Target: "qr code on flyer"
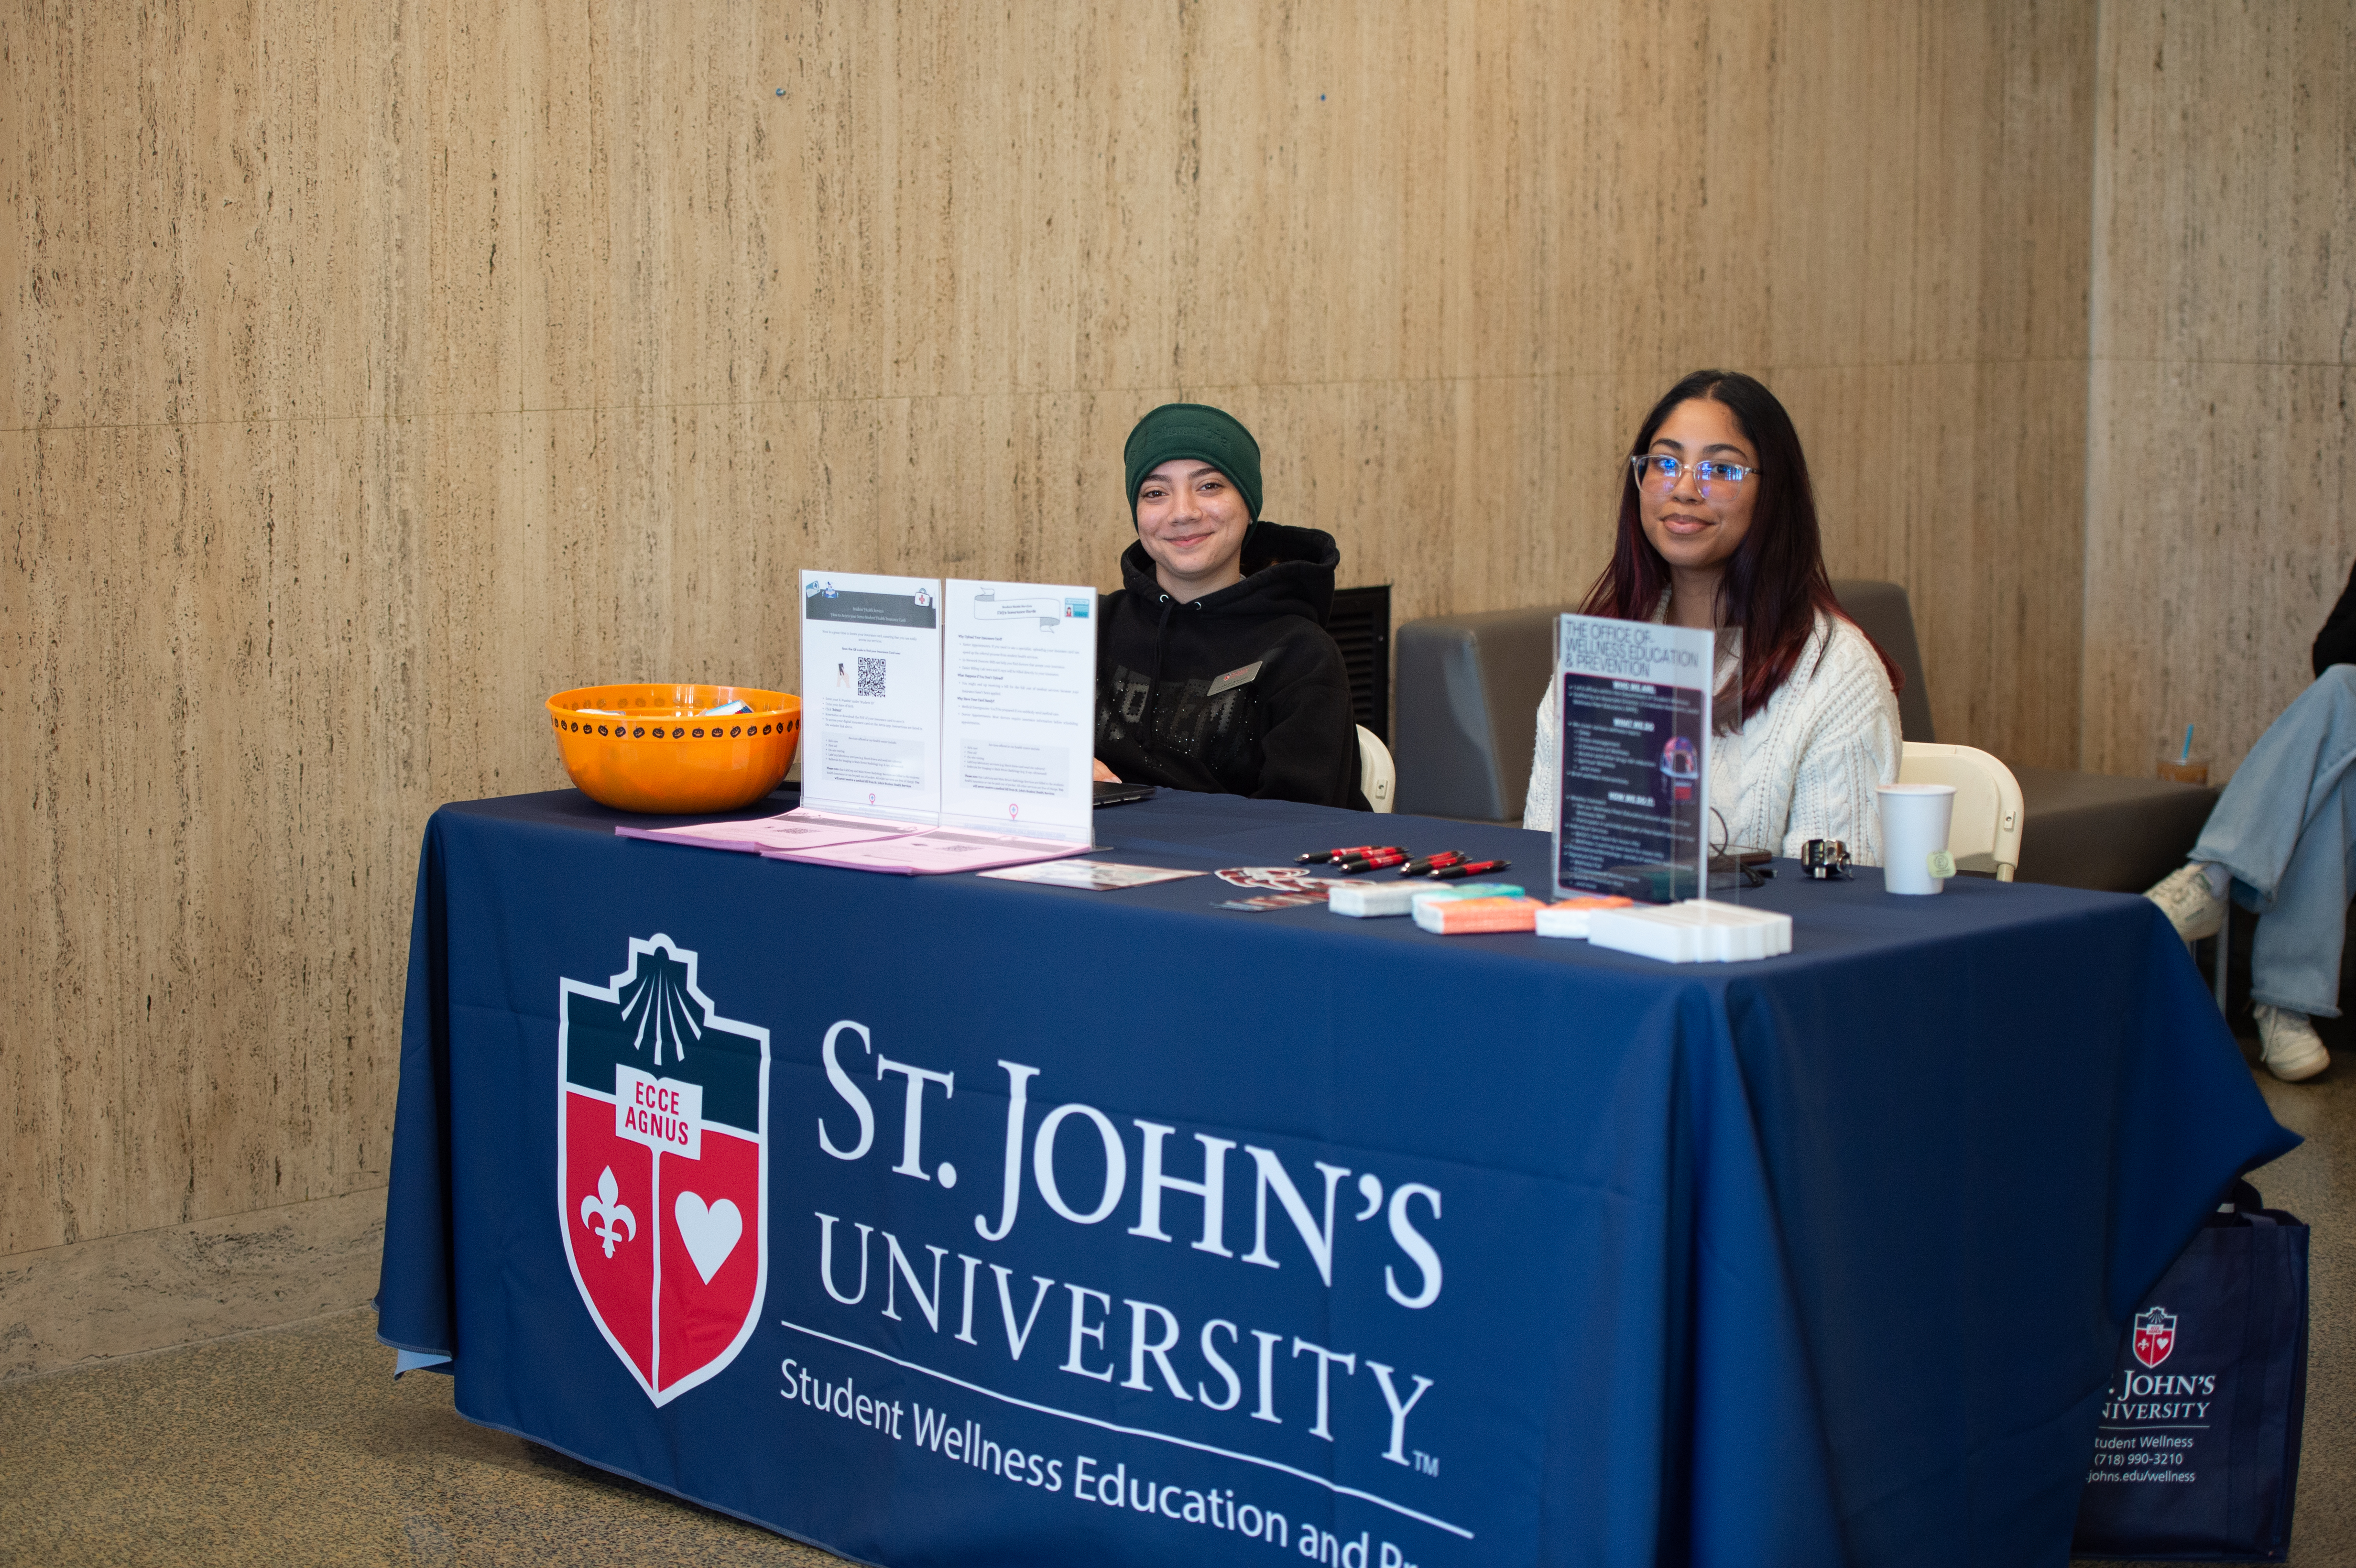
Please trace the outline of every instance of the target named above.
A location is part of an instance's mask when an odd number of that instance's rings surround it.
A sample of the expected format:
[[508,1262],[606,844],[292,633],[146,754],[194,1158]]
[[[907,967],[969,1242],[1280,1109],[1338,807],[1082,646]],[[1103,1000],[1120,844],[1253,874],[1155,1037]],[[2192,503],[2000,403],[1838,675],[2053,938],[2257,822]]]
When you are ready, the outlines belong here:
[[863,698],[883,698],[886,695],[885,685],[885,659],[882,656],[860,656],[857,660],[857,695]]

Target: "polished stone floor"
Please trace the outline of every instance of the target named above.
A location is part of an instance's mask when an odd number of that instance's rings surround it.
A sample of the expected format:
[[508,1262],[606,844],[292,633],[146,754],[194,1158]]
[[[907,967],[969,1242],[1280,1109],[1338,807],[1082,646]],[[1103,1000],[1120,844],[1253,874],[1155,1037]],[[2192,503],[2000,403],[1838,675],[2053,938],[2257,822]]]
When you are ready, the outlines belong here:
[[[426,1373],[391,1381],[390,1353],[373,1341],[373,1315],[358,1309],[274,1330],[79,1371],[0,1384],[0,1564],[830,1564],[838,1559],[576,1463],[517,1438],[471,1426],[453,1413],[449,1380]],[[2313,1226],[2311,1389],[2292,1562],[2310,1568],[2356,1563],[2356,1252],[2340,1220],[2356,1216],[2356,1040],[2335,1029],[2328,1037],[2347,1063],[2306,1086],[2259,1080],[2278,1117],[2310,1141],[2256,1178],[2270,1204],[2295,1211]]]
[[304,1563],[331,1568],[402,1564],[837,1565],[841,1559],[588,1467],[519,1438],[470,1425],[453,1412],[450,1379],[421,1372],[392,1381],[391,1353],[376,1343],[374,1313],[359,1309],[199,1347],[0,1385],[0,1563],[56,1567]]

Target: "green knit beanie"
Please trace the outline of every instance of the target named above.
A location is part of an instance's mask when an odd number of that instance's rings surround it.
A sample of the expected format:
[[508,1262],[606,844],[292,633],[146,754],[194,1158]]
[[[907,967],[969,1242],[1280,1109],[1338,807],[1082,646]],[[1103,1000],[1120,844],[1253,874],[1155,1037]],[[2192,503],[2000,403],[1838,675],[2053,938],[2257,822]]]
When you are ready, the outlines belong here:
[[1141,419],[1129,436],[1125,449],[1127,491],[1134,523],[1139,493],[1147,476],[1159,465],[1173,459],[1189,458],[1212,464],[1236,485],[1257,522],[1262,499],[1258,443],[1238,421],[1219,409],[1202,404],[1173,403],[1158,407]]

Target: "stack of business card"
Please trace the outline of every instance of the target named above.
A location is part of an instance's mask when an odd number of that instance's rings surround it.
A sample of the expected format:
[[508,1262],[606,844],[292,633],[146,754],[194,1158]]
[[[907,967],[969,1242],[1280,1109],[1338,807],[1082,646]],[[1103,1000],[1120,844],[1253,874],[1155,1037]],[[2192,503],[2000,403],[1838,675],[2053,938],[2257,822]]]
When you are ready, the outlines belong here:
[[1537,913],[1546,907],[1541,901],[1521,895],[1468,899],[1432,899],[1417,901],[1412,912],[1415,923],[1421,929],[1442,934],[1533,931]]
[[1583,939],[1589,938],[1590,917],[1600,911],[1634,907],[1633,899],[1615,895],[1584,895],[1560,901],[1542,911],[1537,918],[1535,928],[1537,934],[1548,937]]
[[1519,885],[1470,881],[1437,883],[1414,880],[1403,880],[1383,882],[1341,882],[1327,889],[1327,901],[1330,912],[1358,918],[1408,915],[1420,901],[1521,895],[1524,891]]

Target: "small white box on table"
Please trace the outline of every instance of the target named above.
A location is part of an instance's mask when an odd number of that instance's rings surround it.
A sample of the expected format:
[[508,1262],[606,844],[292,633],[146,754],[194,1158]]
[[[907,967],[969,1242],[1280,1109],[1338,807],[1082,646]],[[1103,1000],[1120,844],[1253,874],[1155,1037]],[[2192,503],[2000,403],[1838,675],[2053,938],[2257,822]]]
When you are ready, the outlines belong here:
[[1721,902],[1695,900],[1663,905],[1597,911],[1589,917],[1590,945],[1627,952],[1669,963],[1750,961],[1791,952],[1793,923],[1790,915]]

